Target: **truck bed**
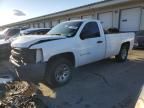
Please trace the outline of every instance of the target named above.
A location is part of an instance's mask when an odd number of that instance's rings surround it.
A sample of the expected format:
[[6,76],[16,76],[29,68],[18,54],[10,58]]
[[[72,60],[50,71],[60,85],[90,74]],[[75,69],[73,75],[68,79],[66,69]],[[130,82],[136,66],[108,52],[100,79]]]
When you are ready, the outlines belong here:
[[116,55],[119,53],[121,46],[122,43],[126,42],[130,42],[130,51],[132,49],[134,44],[134,40],[135,34],[133,33],[117,33],[113,34],[106,34],[106,58],[111,56]]

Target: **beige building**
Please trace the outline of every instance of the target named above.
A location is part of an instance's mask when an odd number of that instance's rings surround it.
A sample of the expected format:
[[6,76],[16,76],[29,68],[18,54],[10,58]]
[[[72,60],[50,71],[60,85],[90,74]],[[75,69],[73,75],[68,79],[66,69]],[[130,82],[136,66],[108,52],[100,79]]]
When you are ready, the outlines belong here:
[[117,28],[121,31],[125,32],[130,31],[135,31],[144,30],[144,0],[106,0],[101,2],[90,4],[83,6],[67,10],[47,15],[34,18],[19,22],[6,25],[5,25],[0,28],[13,27],[18,27],[27,26],[32,28],[43,27],[50,27],[50,28],[56,25],[61,22],[69,20],[82,19],[96,19],[100,20],[102,24],[105,29],[112,28]]

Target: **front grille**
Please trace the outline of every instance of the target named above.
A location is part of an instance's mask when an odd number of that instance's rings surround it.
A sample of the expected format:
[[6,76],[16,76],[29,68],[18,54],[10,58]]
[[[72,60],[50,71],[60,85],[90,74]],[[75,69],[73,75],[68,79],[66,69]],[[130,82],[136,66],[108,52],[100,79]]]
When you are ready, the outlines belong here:
[[17,64],[22,65],[25,63],[28,64],[37,62],[36,61],[36,50],[34,49],[25,49],[27,48],[23,49],[20,49],[12,48],[11,53],[11,59],[15,61]]

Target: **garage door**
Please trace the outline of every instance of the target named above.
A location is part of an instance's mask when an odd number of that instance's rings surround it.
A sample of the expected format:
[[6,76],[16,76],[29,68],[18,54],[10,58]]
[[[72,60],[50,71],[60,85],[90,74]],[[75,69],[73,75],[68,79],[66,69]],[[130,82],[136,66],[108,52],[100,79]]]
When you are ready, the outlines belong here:
[[56,26],[59,22],[56,20],[57,21],[52,21],[52,27]]
[[101,22],[103,26],[103,28],[107,30],[107,29],[112,27],[112,22],[113,20],[112,15],[113,17],[112,12],[106,12],[108,13],[103,13],[99,14],[99,16],[98,17]]
[[39,26],[38,22],[37,24],[36,22],[34,25],[34,28],[38,28]]
[[44,28],[44,23],[42,21],[39,25],[40,28]]
[[134,9],[129,9],[123,10],[121,11],[120,26],[120,31],[138,31],[140,26],[140,15],[141,13],[140,8],[132,8]]
[[46,28],[50,28],[50,23],[49,22],[45,22],[45,26]]
[[30,24],[30,28],[33,28],[33,24]]

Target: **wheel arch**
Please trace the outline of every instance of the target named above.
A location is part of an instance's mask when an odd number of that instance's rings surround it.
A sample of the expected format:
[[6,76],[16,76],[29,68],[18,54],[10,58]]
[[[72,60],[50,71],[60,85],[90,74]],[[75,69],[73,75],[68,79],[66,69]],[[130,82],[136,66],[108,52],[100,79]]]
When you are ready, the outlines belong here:
[[48,59],[47,63],[51,63],[50,62],[61,57],[65,58],[71,61],[74,67],[76,65],[75,56],[73,52],[65,52],[63,53],[57,54],[52,56]]
[[130,42],[128,41],[124,42],[119,46],[118,54],[117,55],[119,54],[123,46],[126,45],[128,48],[129,51],[130,47]]
[[129,51],[130,47],[130,43],[131,42],[127,41],[123,43],[122,42],[121,49],[125,44],[128,48]]

